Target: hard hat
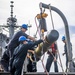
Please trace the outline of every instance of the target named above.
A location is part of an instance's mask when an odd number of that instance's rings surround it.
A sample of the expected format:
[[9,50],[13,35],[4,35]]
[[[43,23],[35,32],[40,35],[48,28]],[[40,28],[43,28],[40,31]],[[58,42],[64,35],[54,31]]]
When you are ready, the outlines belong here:
[[26,37],[24,36],[20,36],[19,39],[19,41],[27,41]]
[[26,29],[27,30],[28,29],[28,25],[26,24],[22,24],[22,28]]
[[62,39],[62,41],[65,40],[65,36],[63,36]]

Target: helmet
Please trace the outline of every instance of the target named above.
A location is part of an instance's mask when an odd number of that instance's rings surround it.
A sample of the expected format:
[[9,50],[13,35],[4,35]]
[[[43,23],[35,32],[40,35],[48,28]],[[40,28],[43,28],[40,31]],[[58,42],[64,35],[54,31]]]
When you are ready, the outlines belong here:
[[62,39],[62,41],[65,40],[65,36],[63,36]]
[[27,41],[26,37],[24,36],[20,36],[19,39],[19,41]]
[[22,24],[22,28],[26,29],[27,30],[28,29],[28,25],[26,24]]

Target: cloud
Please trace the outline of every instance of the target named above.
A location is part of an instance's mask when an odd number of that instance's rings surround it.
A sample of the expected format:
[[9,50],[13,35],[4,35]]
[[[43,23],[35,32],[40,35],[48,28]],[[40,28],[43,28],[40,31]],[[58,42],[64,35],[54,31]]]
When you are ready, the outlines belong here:
[[[69,27],[69,31],[70,35],[71,35],[75,34],[75,26],[74,25],[70,25]],[[65,32],[65,28],[63,27],[58,29],[57,29],[59,33],[59,34],[63,34],[64,36]]]

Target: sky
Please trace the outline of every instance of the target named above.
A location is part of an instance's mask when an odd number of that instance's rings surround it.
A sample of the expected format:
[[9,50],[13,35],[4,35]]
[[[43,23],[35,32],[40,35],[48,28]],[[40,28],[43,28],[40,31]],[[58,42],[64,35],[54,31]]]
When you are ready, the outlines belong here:
[[[35,16],[40,13],[39,4],[41,2],[47,4],[51,4],[51,6],[53,6],[59,9],[65,16],[68,22],[68,25],[71,26],[75,26],[75,7],[74,9],[75,5],[75,0],[13,0],[11,1],[14,1],[14,7],[13,11],[14,11],[13,15],[15,16],[16,14],[17,21],[17,25],[21,25],[25,23],[25,24],[29,24],[32,25],[32,29],[31,27],[30,31],[26,32],[32,36],[36,33],[36,28],[37,30],[36,26],[35,21]],[[10,16],[10,8],[11,10],[10,6],[10,2],[11,0],[0,0],[0,25],[1,25],[5,24],[5,26],[7,22],[7,18],[11,17]],[[56,30],[61,28],[64,27],[63,21],[62,20],[58,14],[56,12],[52,11],[52,16],[54,24],[54,27]],[[61,40],[62,35],[66,34],[63,32],[64,33],[60,34],[59,38],[57,42],[58,42],[58,48],[60,53],[61,59],[62,60],[66,61],[65,60],[65,56],[62,56],[62,55],[64,49],[63,48],[64,45],[62,41]],[[52,24],[49,10],[47,9],[45,9],[45,13],[49,14],[48,15],[47,19],[46,17],[47,29],[48,29],[47,32],[53,29],[52,26]],[[75,52],[75,50],[74,52],[75,46],[74,48],[75,42],[75,35],[73,32],[72,36],[70,36],[71,42],[72,42],[73,52],[73,56]],[[43,71],[44,71],[40,60],[38,64],[37,62],[38,67],[36,68],[38,68],[38,72]],[[46,63],[47,55],[46,53],[45,56],[44,64]],[[65,68],[65,62],[62,61],[63,65],[64,70]],[[58,63],[59,69],[60,67],[60,71],[62,71],[60,66],[59,65]],[[53,67],[52,66],[51,71],[53,71]],[[38,21],[37,19],[37,23],[38,25]],[[6,33],[5,33],[6,35],[8,34]],[[38,33],[37,36],[39,36]],[[58,60],[59,62],[59,59]]]

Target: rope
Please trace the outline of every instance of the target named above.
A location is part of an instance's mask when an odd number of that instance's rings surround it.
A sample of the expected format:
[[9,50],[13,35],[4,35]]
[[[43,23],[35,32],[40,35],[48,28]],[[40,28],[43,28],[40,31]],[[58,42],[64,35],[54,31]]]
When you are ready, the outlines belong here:
[[[49,7],[51,19],[53,29],[54,29],[54,25],[52,16],[51,7],[49,3]],[[58,50],[59,59],[60,61],[60,65],[62,69],[63,73],[63,75],[65,75],[64,72],[64,71],[61,60],[60,55]],[[67,74],[66,73],[66,75],[67,75]]]
[[[37,29],[36,34],[37,36],[37,32],[38,32],[40,37],[41,37],[40,31],[38,26],[36,20],[36,16],[35,18],[35,22]],[[43,62],[45,54],[43,55],[43,59],[41,59],[42,65],[47,75],[49,75],[45,67]],[[44,37],[43,35],[42,37]],[[39,30],[39,31],[38,31],[38,30]]]
[[[62,63],[59,63],[57,60],[57,62],[61,67],[63,71],[63,75],[67,74],[66,75],[68,74],[66,73],[64,71],[62,65]],[[54,57],[53,53],[50,52],[53,57],[54,59]]]
[[[43,60],[44,60],[44,56],[45,56],[45,54],[43,55],[43,58],[41,59],[42,65],[47,75],[49,75],[49,73],[47,71],[44,65]],[[51,7],[49,3],[50,15],[51,15],[51,22],[52,22],[52,26],[54,30],[54,23],[53,23],[53,18],[52,18]],[[59,55],[60,64],[59,64],[61,67],[63,72],[63,75],[66,75],[64,73],[63,67],[61,61],[60,55],[58,50],[58,55]],[[38,27],[36,22],[36,17],[35,17],[35,23],[36,23],[37,30],[40,36],[41,36],[40,32],[38,31]],[[41,9],[41,12],[42,12],[42,9]],[[47,42],[48,43],[48,42]],[[53,54],[52,55],[53,55]],[[54,57],[54,56],[53,56]]]
[[[36,34],[37,36],[37,32],[38,32],[40,37],[41,37],[40,31],[38,26],[36,20],[36,16],[35,18],[35,22],[37,29]],[[43,62],[45,54],[43,55],[43,59],[41,59],[42,65],[47,75],[49,75],[45,67]],[[42,37],[44,37],[43,35]],[[38,30],[39,30],[39,31],[38,31]]]
[[51,7],[49,3],[49,5],[50,13],[52,25],[52,26],[54,30],[54,25],[52,15],[51,11]]
[[[62,65],[61,59],[58,48],[57,49],[58,50],[58,56],[59,56],[60,64],[61,65],[62,71],[63,72],[63,75],[65,75],[65,73]],[[66,75],[67,75],[67,72]],[[58,47],[58,46],[57,46]]]
[[36,34],[37,36],[37,31],[40,37],[40,32],[39,25],[38,27],[36,20],[36,16],[35,18],[35,22],[37,29]]
[[[53,57],[54,59],[55,57],[52,52],[49,51]],[[62,65],[56,60],[61,67],[62,69]]]
[[42,60],[41,58],[42,65],[46,74],[49,75],[49,74],[46,69],[43,62],[45,54],[44,53]]
[[[42,48],[42,52],[41,52],[43,55],[43,58],[41,59],[42,65],[46,74],[46,75],[50,75],[49,74],[46,69],[43,62],[45,55],[45,53],[43,54],[43,46]],[[42,37],[44,38],[44,34]]]

